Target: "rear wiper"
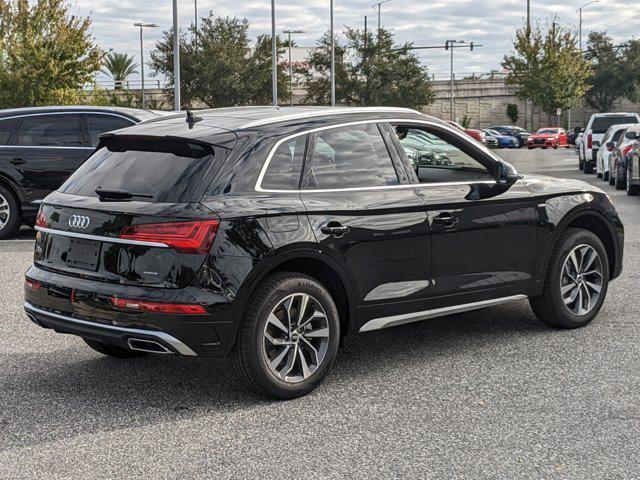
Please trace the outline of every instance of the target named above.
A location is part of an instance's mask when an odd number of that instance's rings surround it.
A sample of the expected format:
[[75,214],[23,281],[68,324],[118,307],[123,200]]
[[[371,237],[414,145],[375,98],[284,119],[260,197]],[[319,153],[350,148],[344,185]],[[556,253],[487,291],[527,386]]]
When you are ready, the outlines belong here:
[[135,197],[148,198],[153,198],[153,195],[144,193],[136,193],[125,190],[119,189],[114,189],[104,188],[99,186],[94,190],[101,200],[126,200],[131,199]]

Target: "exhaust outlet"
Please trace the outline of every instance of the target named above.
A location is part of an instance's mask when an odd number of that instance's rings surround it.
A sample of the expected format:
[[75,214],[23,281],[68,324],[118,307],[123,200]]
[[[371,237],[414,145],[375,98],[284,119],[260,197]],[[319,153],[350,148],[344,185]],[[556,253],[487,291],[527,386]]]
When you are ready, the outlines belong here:
[[168,354],[172,354],[174,353],[163,345],[155,341],[151,340],[133,338],[129,338],[127,341],[128,346],[131,350],[144,352],[149,353]]

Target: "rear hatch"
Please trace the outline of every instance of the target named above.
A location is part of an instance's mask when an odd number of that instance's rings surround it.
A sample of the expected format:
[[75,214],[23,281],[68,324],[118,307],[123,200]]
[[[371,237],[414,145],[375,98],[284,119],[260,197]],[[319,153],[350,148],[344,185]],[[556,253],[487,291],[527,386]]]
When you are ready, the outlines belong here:
[[637,123],[638,120],[636,116],[632,114],[623,114],[617,115],[596,116],[593,121],[591,127],[591,134],[592,148],[599,148],[602,142],[605,132],[613,125],[622,124]]
[[189,285],[202,265],[215,238],[219,218],[199,202],[223,160],[225,149],[189,140],[159,138],[114,136],[103,139],[95,153],[55,192],[46,198],[41,207],[36,224],[37,231],[34,264],[43,269],[72,276],[107,282],[167,288],[182,288]]

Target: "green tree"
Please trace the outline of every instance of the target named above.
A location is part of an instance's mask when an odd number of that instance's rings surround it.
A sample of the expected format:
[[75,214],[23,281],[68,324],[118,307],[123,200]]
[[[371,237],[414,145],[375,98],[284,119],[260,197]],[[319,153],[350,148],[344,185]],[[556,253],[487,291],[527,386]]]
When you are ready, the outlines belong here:
[[[335,50],[336,60],[336,102],[354,105],[381,105],[419,108],[430,103],[433,99],[433,95],[427,69],[420,65],[419,59],[410,50],[412,44],[408,43],[399,47],[394,44],[393,35],[390,31],[382,29],[374,35],[369,31],[348,28],[345,32],[346,44],[342,45],[336,40]],[[330,96],[329,68],[330,64],[330,36],[326,33],[317,43],[319,48],[312,52],[307,60],[310,67],[305,74],[308,92],[306,99],[307,103],[328,103]]]
[[622,93],[630,100],[636,102],[640,102],[640,39],[633,39],[628,41],[621,53],[621,58],[623,58],[624,67],[622,70]]
[[587,51],[584,57],[594,65],[589,80],[590,89],[585,96],[586,102],[591,106],[602,112],[610,111],[616,98],[620,97],[625,85],[623,74],[624,70],[623,59],[611,38],[603,32],[591,32],[588,37]]
[[[262,35],[258,37],[250,59],[248,71],[245,79],[247,91],[249,95],[248,103],[259,105],[267,105],[272,103],[272,46],[271,37],[267,35]],[[278,86],[278,96],[279,102],[286,102],[290,99],[288,87],[289,83],[288,66],[286,62],[279,61],[277,65],[278,78],[277,82]],[[276,41],[278,60],[286,56],[286,42],[281,41],[277,35]]]
[[136,69],[138,65],[134,60],[132,55],[115,52],[109,52],[106,56],[103,62],[103,67],[102,72],[112,77],[115,83],[116,88],[122,88],[122,85],[130,75],[138,73]]
[[591,73],[590,63],[584,58],[577,48],[575,35],[566,27],[558,25],[554,20],[543,29],[540,25],[528,28],[526,26],[516,32],[514,43],[514,52],[505,56],[501,65],[508,71],[506,79],[507,84],[516,86],[518,96],[523,99],[529,99],[542,108],[548,115],[555,115],[557,107],[566,110],[576,105],[589,88],[587,81]]
[[510,103],[507,106],[507,114],[511,120],[514,124],[517,123],[519,115],[518,107],[516,104]]
[[53,104],[63,104],[77,101],[78,91],[100,68],[102,53],[91,37],[89,30],[91,23],[90,19],[71,15],[68,6],[64,0],[38,0],[34,2],[27,0],[0,0],[0,108]]
[[[193,106],[202,103],[210,107],[219,107],[252,104],[271,103],[271,72],[270,41],[260,37],[252,54],[248,34],[249,24],[248,20],[234,17],[217,17],[211,12],[208,17],[202,18],[198,30],[198,41],[196,46],[194,26],[190,27],[190,34],[181,31],[180,38],[181,74],[181,95],[184,105]],[[156,48],[151,54],[151,67],[168,78],[169,95],[173,88],[173,34],[171,30],[165,32],[162,40],[157,43]],[[286,79],[283,66],[279,66],[279,97],[281,101],[286,100]]]

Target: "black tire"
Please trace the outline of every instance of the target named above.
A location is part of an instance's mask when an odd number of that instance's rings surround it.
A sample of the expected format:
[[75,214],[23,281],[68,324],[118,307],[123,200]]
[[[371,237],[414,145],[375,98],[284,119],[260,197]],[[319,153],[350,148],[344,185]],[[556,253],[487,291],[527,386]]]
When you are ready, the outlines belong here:
[[608,184],[612,186],[615,184],[615,178],[611,172],[609,172],[608,175]]
[[84,338],[83,339],[88,346],[94,350],[104,355],[116,358],[126,359],[127,358],[135,358],[147,355],[146,352],[135,351],[130,349],[108,344],[95,340]]
[[610,176],[609,172],[604,172],[602,175],[602,177],[603,181],[607,181],[608,183]]
[[640,186],[638,185],[632,185],[630,182],[630,174],[627,170],[625,186],[626,192],[628,196],[638,196],[640,192]]
[[11,237],[17,233],[22,223],[22,218],[20,206],[15,196],[12,192],[2,185],[0,185],[0,212],[0,239],[3,239]]
[[584,163],[582,159],[580,157],[580,153],[579,155],[579,169],[581,172],[584,168]]
[[[609,278],[609,270],[608,259],[605,248],[599,238],[592,232],[578,228],[568,228],[562,234],[555,245],[549,261],[543,292],[540,296],[530,298],[530,304],[533,311],[539,320],[549,325],[557,328],[570,329],[584,326],[591,322],[598,313],[606,296]],[[575,315],[565,307],[561,292],[561,275],[564,262],[573,249],[581,245],[587,245],[592,247],[599,255],[602,267],[602,282],[600,294],[595,304],[589,312],[583,315]]]
[[586,162],[584,163],[583,172],[586,174],[592,174],[594,170],[594,167],[592,163]]
[[626,186],[626,178],[621,178],[621,176],[617,174],[614,180],[614,185],[616,190],[625,190]]
[[603,174],[602,173],[598,173],[597,172],[596,177],[601,179],[603,178]]
[[[231,361],[239,377],[247,387],[262,395],[279,399],[290,399],[306,395],[312,391],[321,383],[333,364],[338,350],[340,338],[340,321],[335,303],[325,287],[311,277],[296,272],[281,272],[268,276],[256,290],[246,309],[236,343],[231,355]],[[294,383],[278,377],[270,369],[266,356],[264,336],[267,319],[276,306],[289,296],[298,293],[308,294],[318,302],[326,314],[326,319],[329,332],[326,353],[320,363],[309,377]],[[301,364],[297,356],[294,365]]]

